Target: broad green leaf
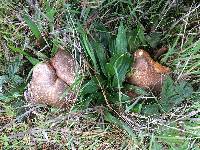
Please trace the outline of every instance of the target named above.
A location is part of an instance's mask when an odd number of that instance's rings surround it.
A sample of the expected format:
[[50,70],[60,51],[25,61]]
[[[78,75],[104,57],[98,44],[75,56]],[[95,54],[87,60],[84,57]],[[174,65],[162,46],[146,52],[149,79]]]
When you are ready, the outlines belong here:
[[124,54],[123,54],[119,56],[116,60],[113,65],[113,67],[115,71],[115,75],[113,81],[113,86],[119,85],[118,86],[118,87],[120,86],[121,88],[122,84],[122,83],[125,79],[127,73],[131,63],[131,59],[128,55]]
[[139,95],[147,95],[150,94],[146,91],[145,90],[145,89],[140,87],[134,86],[134,92]]
[[79,97],[81,98],[77,99],[75,106],[73,107],[73,111],[78,111],[87,109],[90,105],[91,107],[91,103],[92,103],[98,106],[105,104],[105,102],[104,98],[102,94],[102,92],[94,92],[90,94],[88,94],[88,95],[84,97]]
[[176,87],[174,86],[174,82],[171,77],[167,76],[164,81],[162,88],[161,95],[161,101],[160,103],[162,108],[161,108],[162,110],[160,111],[168,112],[174,105],[175,101],[174,97],[175,99],[176,94],[175,89]]
[[178,105],[185,100],[191,97],[192,95],[193,89],[191,85],[192,84],[187,83],[186,81],[182,81],[178,83],[174,83],[174,81],[169,77],[167,77],[164,81],[164,83],[162,89],[161,96],[161,100],[160,105],[161,103],[162,109],[166,112],[167,112],[173,107],[176,105]]
[[37,26],[31,19],[28,15],[25,15],[23,16],[24,20],[31,30],[37,39],[40,39],[41,38],[41,34]]
[[192,95],[193,91],[191,84],[185,81],[181,81],[177,83],[173,81],[171,77],[167,76],[164,81],[161,93],[161,100],[158,101],[158,103],[150,104],[144,107],[143,108],[143,112],[147,115],[155,114],[159,112],[159,111],[164,112],[168,112],[175,106],[179,105],[185,100],[189,100]]
[[13,85],[11,86],[16,86],[22,84],[23,82],[23,78],[18,75],[17,74],[22,64],[22,62],[20,58],[18,57],[17,57],[14,62],[13,62],[9,65],[7,69],[7,74],[9,79],[9,83],[10,81]]
[[176,90],[174,89],[175,87],[174,86],[174,82],[171,77],[167,76],[165,79],[162,87],[161,96],[163,100],[166,100],[176,94],[175,93],[174,91]]
[[100,105],[105,104],[105,101],[101,91],[99,91],[99,81],[104,87],[104,85],[103,81],[104,82],[101,78],[94,76],[96,77],[94,77],[90,80],[83,84],[81,90],[80,88],[79,99],[77,101],[76,105],[74,110],[81,110],[77,108],[85,109],[88,108],[90,103],[95,101],[96,106],[97,105]]
[[116,40],[112,38],[110,38],[109,41],[108,45],[109,43],[109,50],[111,57],[114,56],[116,51],[117,51],[116,48]]
[[108,77],[112,78],[111,77],[115,74],[115,71],[112,63],[107,63],[105,67],[106,71],[108,75]]
[[119,54],[126,53],[127,51],[127,43],[126,30],[122,22],[121,21],[119,28],[118,27],[118,32],[116,40],[116,52],[114,53]]
[[80,92],[81,96],[85,96],[84,95],[96,92],[99,88],[98,84],[97,83],[96,78],[92,78],[92,79],[88,81],[88,82],[83,85]]
[[106,62],[106,52],[102,44],[98,42],[93,41],[95,42],[93,42],[93,47],[95,50],[98,60],[98,61],[100,65],[100,67],[105,76],[107,75],[105,68]]
[[107,63],[105,69],[106,67],[106,72],[111,76],[117,75],[116,74],[116,70],[117,72],[118,73],[120,77],[120,81],[122,81],[123,80],[126,73],[127,73],[128,69],[130,66],[132,60],[128,54],[115,54],[117,55],[113,55],[110,59],[109,63]]
[[118,90],[120,106],[122,106],[122,94],[121,90],[123,81],[124,81],[129,68],[131,63],[131,59],[128,54],[116,54],[111,58],[110,62],[106,64],[106,71],[108,74],[108,83],[113,82],[109,85],[112,87],[114,87],[118,88]]

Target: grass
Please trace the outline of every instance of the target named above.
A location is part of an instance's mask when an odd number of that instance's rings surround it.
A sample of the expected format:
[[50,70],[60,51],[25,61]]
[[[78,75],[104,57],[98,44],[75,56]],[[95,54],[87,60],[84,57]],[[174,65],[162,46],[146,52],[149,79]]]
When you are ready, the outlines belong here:
[[[199,138],[200,133],[199,124],[200,105],[199,101],[200,91],[200,73],[199,66],[200,62],[199,19],[200,5],[198,1],[189,2],[183,1],[157,1],[117,1],[113,0],[93,1],[70,1],[58,0],[50,1],[44,0],[34,3],[34,1],[7,1],[1,0],[0,5],[0,93],[0,149],[107,149],[178,149],[200,149]],[[80,90],[76,105],[70,112],[46,106],[29,104],[24,100],[23,93],[30,79],[32,67],[40,61],[46,60],[52,56],[60,46],[71,51],[82,67],[73,88]],[[161,63],[170,67],[173,71],[173,75],[167,79],[163,86],[161,95],[157,97],[141,88],[127,84],[125,78],[130,69],[132,61],[131,54],[139,48],[147,49],[153,58],[157,50],[162,47],[168,47],[169,51],[157,60]],[[131,99],[125,91],[134,91],[140,95],[135,99]]]

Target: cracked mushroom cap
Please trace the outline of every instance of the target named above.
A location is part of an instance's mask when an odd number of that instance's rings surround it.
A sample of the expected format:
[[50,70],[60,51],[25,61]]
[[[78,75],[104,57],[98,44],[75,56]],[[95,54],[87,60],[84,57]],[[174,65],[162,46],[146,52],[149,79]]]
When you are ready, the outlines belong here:
[[[72,62],[71,56],[65,56],[70,54],[66,53],[58,51],[58,52],[52,60],[54,61],[54,65],[48,61],[43,63],[37,64],[33,69],[32,79],[31,80],[27,90],[24,94],[25,94],[25,99],[32,102],[32,103],[36,103],[45,104],[53,106],[58,107],[70,108],[75,101],[74,100],[74,94],[71,92],[67,93],[67,90],[69,86],[74,80],[75,76],[71,76],[76,74],[73,72],[67,72],[71,66],[72,63],[68,65],[69,60],[67,59],[71,59]],[[69,71],[74,71],[73,69]],[[55,66],[56,68],[53,67]]]
[[135,60],[132,66],[132,70],[130,74],[127,79],[128,83],[141,87],[150,89],[151,90],[156,92],[160,92],[161,90],[163,80],[165,75],[170,73],[171,70],[167,67],[163,66],[157,62],[154,61],[147,52],[141,49],[139,50],[137,50],[134,54],[134,60]]

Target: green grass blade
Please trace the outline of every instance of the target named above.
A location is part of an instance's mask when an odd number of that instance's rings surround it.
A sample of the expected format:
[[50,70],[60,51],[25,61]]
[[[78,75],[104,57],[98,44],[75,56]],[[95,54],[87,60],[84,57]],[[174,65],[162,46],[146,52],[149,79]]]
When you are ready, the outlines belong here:
[[83,33],[84,34],[83,37],[83,42],[86,52],[89,56],[91,59],[94,66],[94,69],[98,72],[97,62],[95,56],[94,51],[88,39],[87,35]]
[[138,36],[142,44],[145,45],[146,43],[146,39],[144,35],[144,26],[143,28],[142,24],[139,23],[137,27],[138,31]]
[[9,45],[9,47],[13,52],[17,52],[23,55],[34,65],[35,65],[40,62],[38,59],[32,57],[31,55],[19,48],[17,48],[13,46]]
[[41,34],[37,26],[31,19],[28,15],[24,15],[23,19],[24,17],[24,20],[31,30],[37,39],[40,39],[41,35]]
[[119,119],[112,115],[110,112],[106,111],[104,112],[105,114],[104,115],[104,119],[109,122],[114,124],[124,129],[130,136],[131,138],[132,136],[132,139],[136,140],[135,137],[136,137],[132,130],[127,124],[123,122]]

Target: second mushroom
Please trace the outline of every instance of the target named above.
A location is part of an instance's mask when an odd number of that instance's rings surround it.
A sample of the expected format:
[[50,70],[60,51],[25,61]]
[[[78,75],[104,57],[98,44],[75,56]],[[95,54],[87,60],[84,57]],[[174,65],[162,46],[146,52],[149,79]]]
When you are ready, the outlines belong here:
[[128,77],[127,78],[128,83],[141,87],[148,89],[149,89],[154,92],[157,93],[161,91],[162,84],[163,82],[164,76],[170,73],[171,72],[170,68],[163,66],[157,62],[154,61],[147,52],[141,49],[138,49],[134,54],[134,62],[132,66],[132,70]]

